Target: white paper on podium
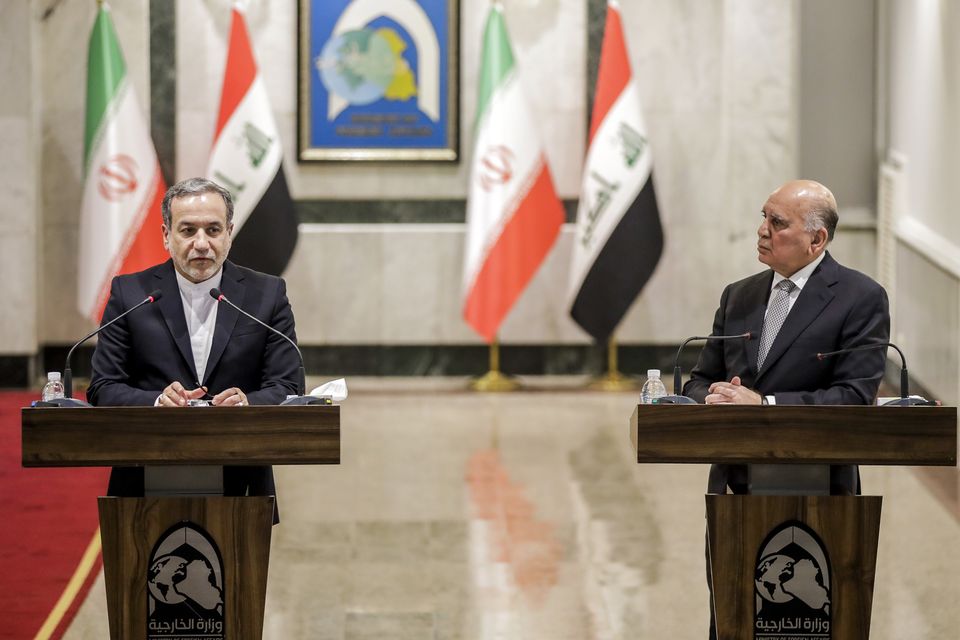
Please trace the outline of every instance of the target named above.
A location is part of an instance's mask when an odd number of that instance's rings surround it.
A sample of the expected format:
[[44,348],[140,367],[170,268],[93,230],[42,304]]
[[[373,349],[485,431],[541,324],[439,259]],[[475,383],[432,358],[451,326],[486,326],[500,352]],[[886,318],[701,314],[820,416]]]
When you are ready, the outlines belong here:
[[341,378],[324,383],[310,391],[309,395],[317,397],[329,396],[333,402],[343,402],[348,396],[348,391],[345,379]]
[[[892,396],[888,397],[878,397],[876,403],[879,407],[889,402],[896,400],[901,400],[900,396]],[[924,402],[928,401],[923,397],[915,394],[911,394],[909,398]]]

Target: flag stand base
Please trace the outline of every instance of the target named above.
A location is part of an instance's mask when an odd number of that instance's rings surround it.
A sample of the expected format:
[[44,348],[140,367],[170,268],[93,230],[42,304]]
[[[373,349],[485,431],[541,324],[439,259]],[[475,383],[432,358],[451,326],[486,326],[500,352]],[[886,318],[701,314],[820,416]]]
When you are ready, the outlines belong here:
[[608,342],[608,371],[602,376],[594,380],[588,384],[588,389],[597,391],[612,392],[618,392],[635,391],[640,388],[638,381],[631,377],[625,376],[618,371],[617,344],[615,340],[612,336]]
[[505,375],[498,371],[490,370],[485,375],[470,382],[469,387],[471,390],[481,392],[508,392],[518,390],[520,386],[519,382],[513,377]]
[[588,389],[597,391],[616,392],[635,391],[639,389],[639,383],[634,378],[625,376],[618,371],[612,371],[592,381],[588,385]]
[[483,392],[511,392],[519,389],[521,385],[514,377],[506,375],[500,372],[499,367],[499,342],[495,339],[490,343],[489,356],[490,366],[488,372],[481,377],[473,380],[469,383],[469,389],[474,391]]

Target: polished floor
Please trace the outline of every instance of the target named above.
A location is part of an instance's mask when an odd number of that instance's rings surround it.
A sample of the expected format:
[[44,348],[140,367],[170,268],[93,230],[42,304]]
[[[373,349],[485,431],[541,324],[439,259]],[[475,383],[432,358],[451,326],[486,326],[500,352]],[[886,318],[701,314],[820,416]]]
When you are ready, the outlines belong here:
[[[461,391],[463,381],[351,380],[351,395],[342,407],[342,465],[276,468],[283,522],[274,528],[264,637],[269,639],[530,640],[703,639],[707,634],[708,611],[703,552],[704,533],[703,496],[708,468],[696,465],[638,465],[632,460],[627,426],[637,395],[580,391],[576,380],[528,381],[527,392],[485,395]],[[919,473],[910,468],[863,468],[865,493],[885,496],[871,638],[879,640],[960,638],[960,520],[954,506]],[[101,576],[65,638],[107,638],[105,602]]]

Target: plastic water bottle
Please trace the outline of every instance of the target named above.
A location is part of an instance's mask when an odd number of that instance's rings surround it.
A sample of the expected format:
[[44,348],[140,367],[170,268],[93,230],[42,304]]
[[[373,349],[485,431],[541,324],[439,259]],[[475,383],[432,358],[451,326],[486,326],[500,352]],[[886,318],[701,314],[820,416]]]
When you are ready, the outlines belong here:
[[667,395],[666,389],[660,377],[661,373],[659,369],[651,369],[647,371],[647,379],[643,385],[641,391],[641,404],[654,404],[657,399]]
[[61,380],[61,376],[60,372],[55,371],[53,372],[48,372],[48,380],[42,390],[41,397],[42,401],[50,401],[56,399],[65,397],[64,386]]

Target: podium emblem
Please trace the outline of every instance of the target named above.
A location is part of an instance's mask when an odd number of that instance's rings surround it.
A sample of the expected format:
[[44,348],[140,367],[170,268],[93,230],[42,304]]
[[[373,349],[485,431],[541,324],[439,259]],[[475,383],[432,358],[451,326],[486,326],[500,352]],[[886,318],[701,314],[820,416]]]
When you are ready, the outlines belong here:
[[147,640],[193,640],[201,637],[205,640],[224,640],[223,563],[220,551],[212,537],[202,528],[195,523],[184,521],[171,527],[159,537],[151,552],[146,579],[147,585]]
[[831,572],[829,556],[823,543],[815,531],[799,521],[788,521],[777,526],[768,534],[758,550],[754,582],[755,593],[754,640],[829,640],[831,636]]

